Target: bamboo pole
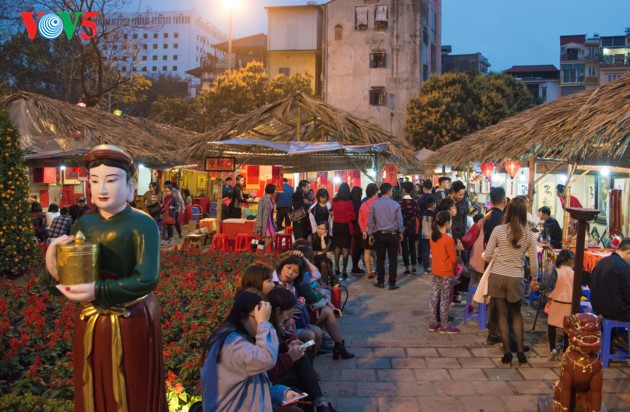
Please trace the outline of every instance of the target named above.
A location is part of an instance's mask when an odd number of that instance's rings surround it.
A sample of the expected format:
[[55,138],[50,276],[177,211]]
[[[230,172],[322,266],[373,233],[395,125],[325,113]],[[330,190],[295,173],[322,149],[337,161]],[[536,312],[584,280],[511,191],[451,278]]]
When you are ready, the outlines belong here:
[[529,160],[529,166],[528,164],[529,171],[528,194],[530,200],[529,205],[529,210],[533,217],[534,213],[534,199],[533,197],[535,193],[535,178],[536,156],[532,155]]
[[572,164],[568,164],[568,169],[567,173],[568,179],[563,195],[564,197],[564,215],[563,222],[562,235],[563,243],[568,243],[569,239],[568,236],[568,232],[570,220],[570,215],[566,208],[571,206],[570,205],[571,190],[570,188],[572,175],[576,167]]

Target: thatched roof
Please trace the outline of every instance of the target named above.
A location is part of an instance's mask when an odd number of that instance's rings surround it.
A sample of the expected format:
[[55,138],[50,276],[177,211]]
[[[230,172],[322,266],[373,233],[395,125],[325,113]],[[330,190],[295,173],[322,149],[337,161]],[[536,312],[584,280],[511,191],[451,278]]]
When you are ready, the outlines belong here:
[[[383,155],[384,160],[394,162],[403,167],[414,163],[414,151],[405,139],[390,134],[378,126],[316,99],[308,97],[301,93],[297,93],[291,96],[234,118],[212,130],[194,137],[191,146],[185,153],[191,161],[202,161],[208,156],[216,155],[218,148],[208,142],[241,138],[279,142],[327,142],[334,141],[344,145],[389,144]],[[258,147],[245,148],[236,146],[231,153],[249,164],[281,164],[292,167],[295,171],[356,168],[361,168],[356,163],[364,163],[371,155],[361,155],[351,156],[339,152],[290,156]],[[228,150],[224,145],[220,152],[226,154]]]
[[8,111],[12,120],[20,132],[22,148],[29,153],[53,154],[77,153],[100,144],[114,144],[124,149],[137,160],[156,167],[161,167],[183,163],[180,154],[182,147],[186,147],[192,133],[175,127],[154,122],[147,119],[127,116],[118,116],[93,108],[84,108],[40,95],[30,93],[20,92],[0,99],[0,107]]
[[587,159],[598,164],[607,159],[630,163],[630,151],[627,147],[630,143],[630,74],[622,78],[593,90],[589,90],[570,95],[529,109],[496,124],[473,133],[458,141],[442,147],[427,162],[433,164],[446,163],[459,168],[473,161],[502,163],[509,160],[527,161],[532,155],[542,158],[551,158],[581,162]]

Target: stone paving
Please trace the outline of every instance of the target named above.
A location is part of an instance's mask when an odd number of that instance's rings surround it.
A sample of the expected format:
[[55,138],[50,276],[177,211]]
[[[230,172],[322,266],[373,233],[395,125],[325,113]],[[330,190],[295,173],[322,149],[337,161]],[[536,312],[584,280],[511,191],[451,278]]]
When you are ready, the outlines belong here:
[[[526,332],[525,341],[532,346],[528,365],[509,367],[500,362],[502,352],[499,345],[489,347],[484,344],[488,333],[480,330],[477,322],[461,323],[465,305],[452,306],[449,314],[455,317],[454,325],[460,328],[462,333],[455,335],[443,335],[426,331],[427,323],[430,276],[422,274],[399,276],[399,290],[376,289],[365,276],[351,276],[348,282],[350,298],[340,322],[346,345],[357,356],[353,359],[333,361],[330,354],[317,357],[314,365],[322,378],[321,383],[325,393],[339,411],[354,411],[405,412],[421,411],[440,412],[473,411],[477,412],[504,411],[513,412],[536,411],[538,396],[552,394],[552,386],[559,373],[559,363],[548,361],[547,332],[546,319],[538,321],[535,332],[530,332],[536,311],[523,305]],[[608,411],[630,411],[630,366],[626,363],[613,363],[604,373],[604,402]],[[400,274],[405,268],[399,267]]]

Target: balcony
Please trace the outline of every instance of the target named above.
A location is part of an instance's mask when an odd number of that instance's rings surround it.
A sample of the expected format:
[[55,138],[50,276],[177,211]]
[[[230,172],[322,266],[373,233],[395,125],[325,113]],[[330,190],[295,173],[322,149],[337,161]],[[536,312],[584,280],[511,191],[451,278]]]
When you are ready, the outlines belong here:
[[597,61],[602,58],[601,57],[601,53],[600,55],[599,53],[587,56],[583,55],[578,55],[571,53],[561,53],[560,60],[563,61],[583,61],[581,62],[590,61]]
[[599,77],[595,76],[586,76],[585,79],[585,85],[599,85]]
[[627,66],[630,65],[630,58],[629,54],[616,54],[614,55],[605,55],[600,57],[599,63],[601,67]]

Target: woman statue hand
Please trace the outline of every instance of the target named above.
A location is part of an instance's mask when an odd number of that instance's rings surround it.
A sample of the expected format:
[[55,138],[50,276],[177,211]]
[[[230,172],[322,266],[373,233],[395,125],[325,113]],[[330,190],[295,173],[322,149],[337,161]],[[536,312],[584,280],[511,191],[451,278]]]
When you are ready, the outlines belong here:
[[59,281],[57,270],[56,259],[56,252],[57,246],[69,243],[74,240],[74,236],[63,235],[59,237],[52,240],[47,249],[45,258],[46,264],[47,269],[51,276],[57,281]]
[[95,300],[95,282],[88,283],[71,285],[56,285],[56,288],[60,291],[69,299],[73,301],[82,302],[90,302]]

